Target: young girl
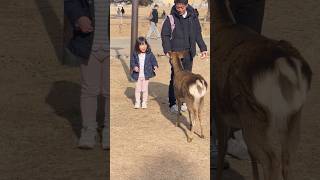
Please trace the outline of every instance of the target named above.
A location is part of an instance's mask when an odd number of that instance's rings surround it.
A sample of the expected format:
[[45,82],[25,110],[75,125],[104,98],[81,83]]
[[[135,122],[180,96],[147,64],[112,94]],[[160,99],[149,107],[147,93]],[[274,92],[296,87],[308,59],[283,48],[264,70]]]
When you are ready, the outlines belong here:
[[[152,52],[148,43],[144,37],[138,37],[138,38],[135,45],[135,53],[134,51],[133,56],[131,59],[130,64],[132,71],[131,77],[138,82],[136,82],[135,97],[135,104],[134,108],[138,109],[138,108],[142,107],[143,109],[147,108],[148,88],[149,79],[155,76],[155,72],[158,67],[158,64],[156,59]],[[141,91],[142,93],[142,104],[141,101]]]

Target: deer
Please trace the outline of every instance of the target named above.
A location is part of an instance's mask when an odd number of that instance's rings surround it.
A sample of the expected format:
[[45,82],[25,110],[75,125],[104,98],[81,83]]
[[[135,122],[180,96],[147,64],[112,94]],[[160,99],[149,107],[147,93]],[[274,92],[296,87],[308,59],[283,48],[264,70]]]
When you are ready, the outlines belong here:
[[214,104],[217,129],[218,155],[217,170],[217,180],[221,180],[223,171],[223,163],[227,147],[227,141],[230,136],[230,132],[234,129],[240,129],[246,142],[251,160],[252,172],[254,180],[259,180],[258,162],[262,167],[264,180],[289,180],[291,172],[290,169],[293,155],[298,145],[302,110],[306,101],[307,95],[311,87],[312,71],[307,62],[296,48],[290,42],[283,40],[273,40],[257,33],[250,29],[235,22],[225,0],[213,0],[214,33],[213,56],[213,78],[215,85],[213,97],[216,100]]
[[187,52],[185,51],[180,51],[178,52],[169,52],[170,56],[170,62],[173,68],[174,74],[173,85],[174,83],[174,91],[177,103],[178,109],[176,124],[175,122],[176,127],[180,127],[180,119],[182,115],[181,112],[181,107],[183,102],[186,103],[188,111],[190,123],[190,129],[189,136],[187,133],[187,142],[191,142],[193,138],[193,135],[195,132],[194,128],[197,121],[199,121],[200,129],[200,138],[205,138],[203,132],[201,113],[203,109],[204,103],[204,97],[207,91],[207,83],[201,75],[192,73],[192,72],[184,70],[181,61]]

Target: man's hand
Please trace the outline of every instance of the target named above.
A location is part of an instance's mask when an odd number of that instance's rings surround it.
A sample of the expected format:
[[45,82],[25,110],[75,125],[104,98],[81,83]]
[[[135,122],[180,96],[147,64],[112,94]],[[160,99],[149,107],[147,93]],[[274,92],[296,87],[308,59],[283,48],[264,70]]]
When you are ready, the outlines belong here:
[[77,24],[82,32],[87,33],[92,32],[93,30],[92,23],[90,19],[88,19],[90,18],[86,16],[82,16],[78,19]]
[[202,53],[201,51],[200,58],[202,59],[206,58],[208,55],[208,51],[203,51]]
[[136,72],[139,72],[139,68],[136,66],[132,69]]

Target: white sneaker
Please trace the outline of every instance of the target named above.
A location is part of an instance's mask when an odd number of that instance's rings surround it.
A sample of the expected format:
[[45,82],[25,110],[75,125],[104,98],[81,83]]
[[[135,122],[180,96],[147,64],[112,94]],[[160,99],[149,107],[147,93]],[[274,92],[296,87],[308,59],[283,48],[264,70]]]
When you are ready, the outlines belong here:
[[235,132],[234,133],[235,139],[231,138],[229,139],[227,143],[228,143],[227,153],[232,156],[242,160],[250,160],[250,156],[248,152],[247,146],[242,136],[242,132],[243,131],[239,130]]
[[135,109],[139,109],[140,107],[140,102],[136,102],[134,106]]
[[186,103],[183,103],[181,107],[181,111],[185,112],[186,110],[187,112],[187,108]]
[[172,113],[178,113],[178,106],[176,105],[174,105],[170,107],[169,111]]
[[147,103],[146,102],[142,102],[142,109],[146,109],[147,107]]
[[93,129],[86,128],[82,128],[81,131],[81,136],[78,143],[78,148],[83,149],[93,149],[96,144],[97,136],[97,130],[93,128]]

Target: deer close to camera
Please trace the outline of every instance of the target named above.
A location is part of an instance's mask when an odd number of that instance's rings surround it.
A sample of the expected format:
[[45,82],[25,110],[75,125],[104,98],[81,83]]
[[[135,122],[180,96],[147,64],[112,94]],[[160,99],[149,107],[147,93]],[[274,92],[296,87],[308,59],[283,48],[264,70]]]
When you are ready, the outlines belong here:
[[183,102],[186,103],[188,109],[190,124],[190,132],[187,138],[187,142],[191,142],[193,138],[195,124],[198,120],[200,127],[200,138],[204,138],[202,123],[201,113],[203,109],[204,103],[204,97],[207,90],[207,83],[201,75],[192,73],[193,72],[183,70],[183,66],[182,65],[181,60],[186,52],[170,52],[170,62],[172,65],[174,72],[174,89],[176,100],[177,100],[178,110],[176,126],[180,126],[181,110],[181,106]]
[[217,122],[218,146],[218,161],[217,180],[222,180],[223,162],[231,129],[242,129],[244,139],[247,145],[252,161],[253,176],[254,180],[258,180],[259,178],[257,163],[260,163],[263,169],[264,180],[291,180],[290,166],[293,154],[298,145],[301,116],[301,112],[310,88],[312,72],[308,64],[301,55],[298,50],[288,42],[283,40],[273,40],[265,37],[249,29],[234,22],[225,0],[214,0],[213,5],[214,19],[215,17],[214,30],[215,34],[213,67],[216,86],[214,97],[217,103],[213,106],[217,109],[216,118]]

